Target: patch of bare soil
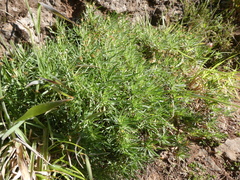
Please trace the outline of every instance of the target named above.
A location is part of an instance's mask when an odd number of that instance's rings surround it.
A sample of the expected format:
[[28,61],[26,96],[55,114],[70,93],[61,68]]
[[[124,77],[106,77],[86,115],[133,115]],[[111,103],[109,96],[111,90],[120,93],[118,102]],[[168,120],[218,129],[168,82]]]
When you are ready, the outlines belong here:
[[[178,21],[182,16],[183,12],[182,5],[180,0],[165,0],[161,1],[157,0],[137,0],[135,1],[123,0],[55,0],[42,0],[43,3],[51,6],[63,14],[67,17],[74,21],[79,21],[86,8],[86,4],[90,2],[94,2],[96,9],[96,13],[105,13],[109,12],[124,13],[129,15],[133,21],[137,21],[143,18],[148,18],[153,25],[163,24],[167,24],[173,21]],[[23,42],[31,44],[33,41],[37,43],[41,43],[46,36],[47,32],[47,27],[51,27],[55,21],[55,16],[50,12],[43,8],[41,16],[41,37],[36,36],[34,29],[34,25],[33,20],[37,20],[37,13],[38,2],[35,0],[28,0],[29,6],[29,10],[24,0],[2,0],[0,3],[0,39],[2,39],[0,42],[0,57],[2,57],[5,52],[11,50],[11,41],[16,44],[16,43]],[[196,0],[188,0],[191,1],[198,1]]]
[[[0,3],[0,59],[4,54],[8,54],[11,50],[13,45],[20,43],[25,44],[31,45],[33,43],[42,43],[49,33],[48,34],[49,27],[53,27],[56,21],[55,16],[53,13],[43,8],[42,7],[40,20],[41,28],[41,32],[39,37],[36,33],[35,24],[37,23],[38,17],[37,18],[38,1],[34,0],[26,0],[28,1],[22,0],[17,1],[15,0],[2,0]],[[81,16],[85,10],[86,5],[83,0],[53,0],[55,1],[42,0],[45,4],[49,5],[71,19],[74,20],[80,19]],[[28,5],[25,3],[28,2]]]
[[[145,171],[137,178],[140,180],[172,180],[195,179],[214,179],[218,180],[222,179],[227,180],[240,179],[240,109],[228,117],[221,117],[218,119],[220,131],[226,134],[228,138],[217,147],[207,146],[202,146],[193,141],[188,147],[189,157],[182,159],[177,158],[175,154],[175,149],[160,152],[160,158],[147,165]],[[41,38],[37,37],[34,31],[34,26],[31,15],[24,1],[25,0],[2,0],[0,3],[0,58],[10,50],[12,45],[10,42],[17,43],[31,43],[30,32],[35,36],[33,38],[36,43],[43,41],[47,33],[47,27],[55,23],[55,16],[50,12],[46,10],[42,10],[41,21]],[[135,18],[136,20],[145,14],[150,19],[153,25],[167,23],[178,20],[182,16],[183,10],[179,0],[138,0],[134,1],[120,0],[95,0],[96,8],[100,9],[103,13],[107,11],[121,13],[126,13]],[[79,19],[82,13],[84,13],[87,1],[81,0],[41,0],[46,4],[50,5],[74,21]],[[28,0],[33,17],[36,19],[36,13],[38,4],[36,0]]]
[[138,177],[141,180],[176,180],[195,179],[199,179],[203,180],[207,179],[216,180],[236,180],[240,179],[240,113],[240,109],[228,116],[229,117],[223,116],[218,118],[218,126],[221,132],[226,134],[227,138],[221,144],[216,147],[208,145],[201,146],[199,143],[192,141],[192,143],[187,147],[189,151],[187,153],[189,157],[182,159],[178,158],[175,154],[176,151],[174,149],[160,152],[160,158],[155,160],[153,163],[147,165],[144,174]]

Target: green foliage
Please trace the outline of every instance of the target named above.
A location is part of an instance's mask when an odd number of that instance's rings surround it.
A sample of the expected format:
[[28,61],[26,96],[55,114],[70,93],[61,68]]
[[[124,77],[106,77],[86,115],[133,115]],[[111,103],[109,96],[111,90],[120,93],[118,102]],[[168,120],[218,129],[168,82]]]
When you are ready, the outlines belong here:
[[[42,114],[47,113],[57,107],[68,101],[72,100],[72,97],[58,90],[56,91],[68,97],[71,97],[71,99],[66,99],[40,104],[32,107],[22,116],[16,120],[11,120],[6,107],[4,100],[6,100],[3,96],[1,85],[0,86],[1,108],[1,117],[2,121],[1,126],[1,132],[0,136],[2,140],[1,145],[0,154],[1,160],[0,164],[1,176],[5,179],[15,179],[20,177],[25,180],[30,179],[36,178],[40,179],[53,178],[60,175],[64,176],[66,179],[70,179],[70,177],[75,177],[75,178],[84,180],[85,178],[83,174],[75,167],[67,162],[59,160],[55,161],[53,164],[48,160],[50,156],[49,149],[49,136],[51,132],[51,128],[43,123],[36,117]],[[79,145],[72,143],[66,142],[62,142],[62,144],[70,144],[76,148]],[[60,140],[56,140],[51,143],[54,147]],[[80,147],[81,150],[76,154],[76,158],[80,153],[81,157],[83,155],[81,152],[82,148]],[[29,84],[28,86],[35,84],[39,84],[36,81]],[[91,172],[91,168],[88,162],[88,168]],[[4,84],[1,77],[0,84]],[[60,167],[64,165],[68,165],[70,167]],[[0,72],[2,76],[7,75],[1,72]],[[38,145],[41,141],[43,145]],[[57,88],[52,87],[53,91]],[[53,83],[57,83],[58,82],[50,81]],[[87,155],[84,156],[88,159]],[[4,131],[2,128],[6,128]]]
[[[232,56],[233,53],[238,54],[233,48],[233,32],[235,28],[233,24],[234,19],[230,10],[226,11],[220,7],[220,0],[213,0],[201,1],[198,3],[193,2],[195,1],[190,2],[187,0],[183,0],[184,16],[182,22],[186,29],[187,30],[197,34],[202,37],[202,41],[207,45],[212,47],[214,53],[207,54],[210,58],[206,63],[206,67],[212,67],[219,63],[224,61],[225,65],[229,66],[237,63],[240,57]],[[231,1],[227,2],[227,4]],[[225,53],[218,53],[223,52]]]
[[[25,49],[20,46],[13,53],[11,59],[7,58],[3,59],[2,80],[2,89],[9,116],[16,122],[20,114],[26,113],[23,120],[35,117],[20,127],[24,144],[32,144],[32,158],[39,154],[35,150],[40,149],[40,153],[43,157],[39,163],[40,171],[49,171],[53,177],[63,179],[84,177],[81,173],[90,179],[118,179],[134,177],[136,171],[146,163],[158,156],[158,152],[169,147],[177,147],[180,158],[184,157],[189,139],[211,140],[218,141],[221,136],[215,128],[214,118],[219,115],[217,111],[219,102],[229,104],[229,95],[234,94],[234,72],[228,73],[219,72],[215,66],[211,69],[205,69],[205,63],[215,58],[219,53],[202,43],[209,34],[203,34],[203,29],[210,24],[192,24],[193,28],[188,30],[180,25],[171,26],[163,29],[151,26],[146,22],[133,25],[124,18],[119,16],[105,17],[95,15],[93,9],[89,7],[81,26],[70,29],[61,22],[58,22],[58,29],[55,33],[55,39],[49,39],[40,47],[35,46],[31,49]],[[66,97],[72,100],[60,106],[53,112],[36,117],[39,113],[28,116],[32,106],[39,104],[35,108],[48,104],[65,101]],[[86,169],[78,160],[85,155]],[[50,164],[44,165],[43,161],[48,159],[51,155]],[[37,142],[44,142],[42,147],[37,147]],[[8,131],[15,124],[9,124]],[[46,112],[48,108],[40,112]]]

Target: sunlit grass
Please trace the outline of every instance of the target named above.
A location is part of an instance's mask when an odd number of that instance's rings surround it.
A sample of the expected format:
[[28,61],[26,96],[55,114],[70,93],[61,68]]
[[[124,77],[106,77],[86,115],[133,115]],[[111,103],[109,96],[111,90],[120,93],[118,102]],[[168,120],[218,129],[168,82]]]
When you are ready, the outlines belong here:
[[[44,172],[53,177],[63,179],[84,177],[81,173],[91,178],[91,166],[93,171],[93,175],[98,179],[110,179],[134,176],[136,170],[142,167],[147,162],[156,157],[159,151],[172,147],[176,147],[176,152],[181,158],[186,152],[186,145],[194,138],[217,141],[223,136],[215,129],[214,118],[219,115],[218,102],[230,104],[230,95],[234,95],[235,89],[235,79],[234,72],[219,72],[216,65],[208,69],[204,65],[219,53],[204,44],[205,35],[199,31],[195,32],[178,25],[163,28],[153,27],[145,22],[133,25],[122,16],[104,17],[95,15],[90,7],[86,13],[85,18],[80,27],[69,28],[59,20],[54,39],[48,39],[44,45],[26,49],[19,46],[12,53],[12,57],[3,59],[1,90],[4,103],[12,120],[7,127],[8,131],[17,119],[33,106],[52,101],[63,101],[66,97],[72,100],[52,111],[28,120],[20,128],[25,135],[26,141],[34,150],[30,149],[33,160],[37,154],[33,151],[39,149],[44,158],[38,163],[44,179]],[[43,159],[47,159],[51,165],[44,164]],[[5,140],[4,145],[13,142]],[[37,148],[37,142],[44,145]],[[7,121],[6,117],[1,118]],[[32,162],[32,167],[36,162]]]

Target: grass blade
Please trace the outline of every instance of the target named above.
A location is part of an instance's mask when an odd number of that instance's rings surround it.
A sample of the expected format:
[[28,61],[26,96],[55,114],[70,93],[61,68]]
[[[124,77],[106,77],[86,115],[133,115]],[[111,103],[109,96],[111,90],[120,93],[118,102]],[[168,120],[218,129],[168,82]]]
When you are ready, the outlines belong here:
[[3,137],[2,135],[2,139],[3,141],[13,133],[17,131],[20,126],[25,122],[23,121],[19,121],[19,122],[6,131],[6,133],[4,133]]
[[34,117],[47,112],[54,108],[55,108],[68,101],[70,101],[69,99],[65,99],[63,100],[57,101],[45,103],[43,104],[37,105],[29,109],[23,116],[19,118],[16,122],[23,121],[25,121],[26,120]]
[[71,172],[72,170],[68,168],[62,168],[61,166],[57,165],[51,165],[52,170],[57,171],[61,172],[59,173],[64,173],[77,178],[83,180],[85,180],[84,176],[83,178],[83,174],[81,174],[82,176],[80,176],[76,174],[74,173],[76,172]]
[[77,26],[79,26],[79,25],[75,23],[75,22],[71,20],[67,17],[52,7],[42,2],[39,2],[39,4],[55,15],[73,24]]
[[18,119],[15,123],[18,123],[14,125],[2,136],[2,140],[4,140],[10,135],[16,131],[17,131],[20,126],[27,120],[36,116],[40,115],[49,111],[55,108],[68,101],[70,101],[69,99],[65,99],[63,100],[51,102],[46,103],[34,106],[27,111],[23,116]]
[[87,155],[85,155],[85,157],[86,165],[89,177],[90,180],[93,180],[93,178],[91,166],[89,159]]

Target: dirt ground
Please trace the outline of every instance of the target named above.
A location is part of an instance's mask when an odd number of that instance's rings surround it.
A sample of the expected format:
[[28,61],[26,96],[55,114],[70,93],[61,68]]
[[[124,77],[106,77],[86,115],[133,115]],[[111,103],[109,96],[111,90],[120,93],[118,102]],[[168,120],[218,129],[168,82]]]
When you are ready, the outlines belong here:
[[[196,141],[192,140],[188,147],[189,157],[182,159],[176,158],[175,153],[175,149],[160,152],[160,158],[148,165],[138,178],[140,180],[175,180],[194,179],[235,180],[240,179],[240,110],[238,110],[227,117],[219,117],[218,124],[220,131],[226,134],[227,138],[218,146],[206,146],[201,145]],[[4,54],[8,54],[12,46],[10,42],[17,43],[24,42],[31,43],[30,36],[28,30],[32,30],[34,26],[31,19],[28,9],[24,0],[2,0],[0,3],[0,59]],[[96,6],[99,7],[99,13],[103,13],[107,11],[114,11],[118,13],[128,13],[136,20],[147,11],[150,19],[153,25],[157,25],[159,23],[168,23],[171,21],[175,21],[181,17],[183,11],[181,5],[178,0],[169,0],[168,3],[162,3],[167,1],[147,0],[135,0],[137,1],[119,0],[112,1],[104,0],[95,0]],[[86,2],[83,0],[49,0],[49,2],[45,1],[41,1],[52,6],[59,11],[63,13],[72,20],[77,20],[86,9]],[[41,27],[42,35],[41,39],[35,35],[34,40],[39,44],[47,34],[46,27],[52,25],[55,21],[55,16],[50,12],[43,9],[42,14]],[[36,0],[28,0],[30,9],[33,13],[36,11],[38,5]],[[156,20],[163,16],[162,15],[162,11],[170,12],[159,21]]]
[[221,132],[225,133],[227,137],[220,145],[216,146],[201,145],[193,140],[188,147],[188,154],[189,156],[185,159],[181,159],[177,158],[174,154],[174,150],[164,151],[160,153],[160,158],[153,163],[149,164],[146,168],[144,175],[139,176],[139,180],[181,180],[190,179],[203,180],[207,179],[212,180],[236,180],[240,179],[240,140],[239,136],[240,128],[240,110],[238,110],[228,117],[219,117],[218,121],[218,125]]

